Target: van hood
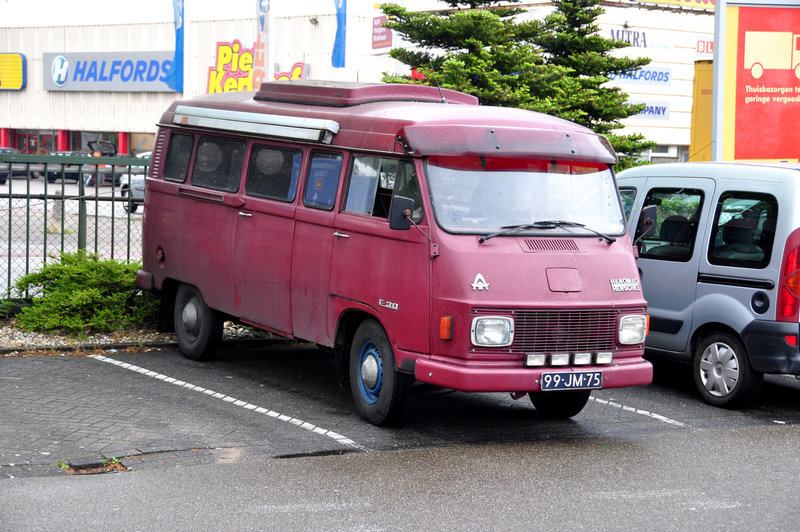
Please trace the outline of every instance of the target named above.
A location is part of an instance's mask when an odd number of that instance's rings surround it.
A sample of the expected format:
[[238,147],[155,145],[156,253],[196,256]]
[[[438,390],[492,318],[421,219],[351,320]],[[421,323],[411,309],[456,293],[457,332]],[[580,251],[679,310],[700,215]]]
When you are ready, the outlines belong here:
[[440,253],[433,263],[433,281],[439,295],[446,299],[458,300],[478,306],[523,308],[528,307],[549,308],[645,305],[629,237],[625,235],[610,244],[601,238],[545,237],[498,237],[480,244],[476,235],[448,235],[447,241],[439,245]]

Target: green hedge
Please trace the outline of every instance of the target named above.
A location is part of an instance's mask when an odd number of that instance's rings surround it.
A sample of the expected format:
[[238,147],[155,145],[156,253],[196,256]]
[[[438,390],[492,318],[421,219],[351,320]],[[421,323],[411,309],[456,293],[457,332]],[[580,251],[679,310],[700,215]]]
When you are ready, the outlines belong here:
[[81,250],[75,253],[61,253],[57,261],[45,264],[41,270],[25,275],[16,281],[13,290],[18,297],[29,297],[32,305],[23,307],[17,315],[17,325],[23,329],[48,332],[59,331],[77,335],[95,332],[109,332],[154,324],[156,319],[158,302],[150,293],[141,291],[136,285],[136,272],[142,265],[138,262],[125,263],[121,261],[101,259],[96,255]]

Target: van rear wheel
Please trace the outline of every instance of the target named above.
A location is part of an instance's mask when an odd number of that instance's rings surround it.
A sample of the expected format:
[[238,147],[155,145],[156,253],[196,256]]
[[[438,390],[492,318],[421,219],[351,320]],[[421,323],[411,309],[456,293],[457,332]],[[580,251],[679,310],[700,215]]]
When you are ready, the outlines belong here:
[[531,392],[528,394],[531,401],[536,410],[544,417],[550,419],[568,419],[578,414],[584,407],[588,401],[591,394],[591,390],[576,390],[573,391]]
[[181,284],[177,291],[173,318],[176,337],[181,351],[187,358],[195,360],[205,360],[213,356],[221,340],[223,328],[223,320],[220,313],[208,307],[198,289],[192,285]]
[[759,393],[763,382],[763,374],[756,372],[751,368],[745,347],[738,338],[726,332],[719,332],[705,337],[698,343],[693,360],[693,373],[696,386],[703,400],[712,405],[729,408],[745,407],[753,403]]
[[349,376],[351,391],[359,416],[376,426],[396,421],[402,413],[406,393],[412,377],[397,371],[392,347],[384,330],[378,322],[370,319],[363,322],[358,328],[353,339],[350,351]]

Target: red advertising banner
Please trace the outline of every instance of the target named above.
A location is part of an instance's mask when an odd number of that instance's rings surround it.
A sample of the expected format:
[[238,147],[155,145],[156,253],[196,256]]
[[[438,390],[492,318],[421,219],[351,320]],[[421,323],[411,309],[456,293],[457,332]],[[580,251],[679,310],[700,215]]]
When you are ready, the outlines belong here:
[[800,8],[738,7],[738,28],[736,32],[735,125],[734,159],[800,160],[800,144],[797,139],[797,128],[800,123]]

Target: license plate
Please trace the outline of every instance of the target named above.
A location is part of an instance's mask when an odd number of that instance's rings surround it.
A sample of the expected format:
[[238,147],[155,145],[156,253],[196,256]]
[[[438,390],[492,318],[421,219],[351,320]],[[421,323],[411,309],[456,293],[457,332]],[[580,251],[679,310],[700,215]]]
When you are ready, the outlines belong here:
[[584,372],[565,372],[543,373],[541,377],[541,391],[562,390],[585,389],[598,389],[602,387],[602,371],[586,371]]

